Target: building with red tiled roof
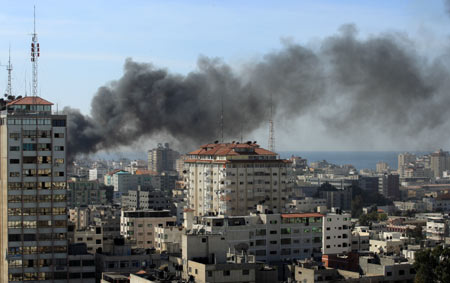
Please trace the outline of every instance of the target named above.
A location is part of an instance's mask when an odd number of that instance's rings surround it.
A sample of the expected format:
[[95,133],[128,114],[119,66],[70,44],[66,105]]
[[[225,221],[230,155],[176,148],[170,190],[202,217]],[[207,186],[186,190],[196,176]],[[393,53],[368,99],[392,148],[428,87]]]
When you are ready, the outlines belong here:
[[54,104],[40,97],[28,96],[20,98],[19,98],[7,103],[7,106],[16,105],[54,105]]
[[280,212],[284,209],[290,193],[290,186],[287,181],[287,172],[291,162],[284,159],[280,159],[276,153],[260,147],[256,142],[234,143],[219,143],[205,144],[196,150],[188,153],[184,161],[185,165],[184,175],[188,194],[188,207],[194,210],[197,216],[213,214],[224,215],[245,215],[256,210],[256,206],[263,203],[272,211]]

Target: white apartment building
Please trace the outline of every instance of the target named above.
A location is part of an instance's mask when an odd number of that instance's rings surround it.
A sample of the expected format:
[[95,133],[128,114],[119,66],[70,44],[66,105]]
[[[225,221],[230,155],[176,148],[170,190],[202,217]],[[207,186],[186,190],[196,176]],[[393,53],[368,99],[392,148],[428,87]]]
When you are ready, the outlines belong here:
[[447,222],[447,220],[443,217],[430,217],[427,219],[426,228],[426,235],[427,239],[438,241],[444,241],[446,236],[447,237],[449,232],[449,228]]
[[[313,257],[317,259],[321,258],[322,236],[322,223],[323,215],[316,213],[267,214],[262,213],[245,216],[213,216],[203,217],[200,224],[196,224],[192,226],[189,224],[185,225],[188,234],[181,237],[187,237],[189,242],[193,242],[200,241],[203,237],[205,241],[211,241],[206,238],[216,235],[221,239],[218,243],[223,244],[225,248],[221,251],[224,253],[229,249],[234,249],[239,246],[245,246],[249,254],[255,256],[257,261],[268,262],[279,262],[286,259],[303,259]],[[185,223],[189,221],[193,217],[186,215]]]
[[370,234],[367,232],[352,231],[352,237],[351,248],[352,252],[367,251],[369,251],[370,245],[369,241],[370,239]]
[[264,203],[270,211],[277,212],[284,210],[290,194],[290,185],[287,181],[287,174],[290,161],[278,158],[276,153],[261,148],[255,143],[248,142],[244,144],[234,143],[219,143],[202,145],[199,149],[189,153],[184,161],[185,165],[185,172],[184,176],[188,194],[188,207],[194,210],[197,216],[216,214],[232,216],[243,215],[248,215],[251,211],[255,211],[258,204]]
[[0,166],[1,170],[0,219],[0,282],[38,280],[42,282],[67,282],[67,244],[66,161],[66,115],[52,115],[51,103],[39,97],[32,96],[17,99],[7,104],[7,110],[2,111],[0,115]]
[[323,239],[322,254],[342,254],[347,253],[351,251],[351,214],[347,213],[342,213],[338,210],[335,211],[338,213],[329,213],[324,217],[323,226]]
[[175,227],[171,226],[172,227],[154,227],[155,239],[155,246],[156,250],[160,252],[177,253],[181,253],[181,248],[182,234],[185,232],[183,228],[179,227]]
[[146,210],[146,211],[140,210],[142,211],[121,211],[121,222],[120,227],[121,233],[125,238],[136,241],[136,247],[146,249],[155,248],[155,236],[156,238],[154,227],[160,227],[175,226],[176,220],[176,216],[171,216],[169,211],[165,210],[159,211]]

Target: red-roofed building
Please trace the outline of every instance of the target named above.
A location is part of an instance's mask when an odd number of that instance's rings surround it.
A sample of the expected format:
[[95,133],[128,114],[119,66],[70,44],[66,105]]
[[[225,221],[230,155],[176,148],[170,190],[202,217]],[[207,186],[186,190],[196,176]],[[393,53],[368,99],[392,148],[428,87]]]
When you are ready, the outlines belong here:
[[184,176],[187,187],[189,208],[194,209],[197,216],[213,214],[224,215],[246,215],[255,210],[257,205],[263,203],[270,210],[276,212],[282,212],[289,197],[290,189],[287,180],[287,173],[291,161],[280,159],[277,154],[260,147],[256,142],[234,143],[216,143],[203,145],[198,149],[187,154],[185,162],[185,171]]

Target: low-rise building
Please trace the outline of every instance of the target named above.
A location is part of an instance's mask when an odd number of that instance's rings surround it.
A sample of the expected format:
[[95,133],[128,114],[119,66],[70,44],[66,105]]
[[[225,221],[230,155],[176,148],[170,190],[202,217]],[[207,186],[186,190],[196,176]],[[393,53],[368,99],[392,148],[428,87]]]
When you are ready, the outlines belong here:
[[343,213],[338,209],[333,213],[329,213],[324,217],[323,226],[323,235],[322,254],[342,254],[347,253],[351,251],[351,215],[348,213]]
[[174,254],[181,253],[181,242],[182,234],[186,231],[181,227],[176,227],[173,226],[169,227],[154,227],[155,235],[155,247],[157,251],[162,252],[166,252],[170,254]]
[[352,231],[351,249],[353,252],[368,251],[369,251],[370,245],[369,241],[370,239],[370,235],[368,232],[364,232]]
[[161,211],[145,210],[141,210],[137,211],[122,211],[121,218],[121,226],[120,224],[121,233],[125,238],[136,242],[136,247],[147,249],[155,248],[155,234],[154,227],[160,227],[175,226],[176,220],[176,216],[171,216],[169,211],[165,210]]
[[415,271],[411,263],[410,263],[405,259],[398,257],[388,257],[384,256],[376,257],[368,256],[364,256],[359,258],[360,266],[364,274],[369,274],[385,276],[383,282],[413,282],[415,277]]
[[69,277],[68,283],[79,283],[77,282],[86,283],[95,283],[95,256],[87,252],[87,246],[83,242],[78,244],[73,244],[69,245],[68,253]]
[[290,202],[286,204],[286,212],[292,213],[297,212],[317,212],[317,207],[321,207],[321,212],[324,212],[324,208],[326,209],[327,205],[327,201],[324,199],[313,198],[309,197],[304,197],[306,198],[291,199],[291,201]]
[[447,220],[442,216],[440,217],[430,217],[427,219],[426,230],[426,235],[427,239],[437,241],[441,241],[443,242],[448,235],[449,231],[449,227],[447,223]]

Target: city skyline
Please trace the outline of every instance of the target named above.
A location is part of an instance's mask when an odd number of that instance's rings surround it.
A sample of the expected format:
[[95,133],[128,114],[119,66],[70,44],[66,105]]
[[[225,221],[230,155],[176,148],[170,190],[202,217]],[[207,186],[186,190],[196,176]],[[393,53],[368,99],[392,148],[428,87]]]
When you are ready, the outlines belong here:
[[[346,1],[336,4],[330,1],[321,1],[317,3],[287,2],[281,7],[272,2],[250,2],[245,4],[199,1],[188,4],[178,1],[166,3],[154,2],[150,3],[140,2],[125,7],[116,2],[109,6],[102,2],[86,5],[70,6],[52,1],[37,3],[37,29],[41,44],[41,59],[39,65],[39,94],[57,104],[60,110],[65,106],[79,108],[83,114],[88,114],[91,100],[98,88],[122,76],[122,70],[125,59],[130,57],[137,62],[153,63],[156,67],[166,68],[172,73],[186,74],[196,69],[196,61],[200,55],[221,59],[238,71],[254,61],[259,62],[264,54],[282,51],[284,44],[294,43],[315,50],[320,48],[322,40],[336,34],[343,24],[354,23],[358,31],[358,38],[364,40],[387,32],[400,33],[414,44],[412,48],[424,58],[431,59],[440,56],[447,47],[447,33],[444,27],[449,20],[443,2],[437,1],[429,5],[422,1],[390,3],[386,1],[362,5],[356,1]],[[386,138],[386,134],[378,135],[369,129],[362,138],[354,134],[330,133],[324,122],[309,114],[294,118],[277,117],[276,122],[276,150],[371,150],[432,150],[449,145],[437,135],[429,137],[432,142],[416,142],[410,138]],[[9,43],[12,49],[13,75],[13,94],[24,95],[26,81],[31,83],[31,65],[27,56],[32,25],[32,5],[10,3],[0,15],[2,26],[0,32],[5,40],[0,48],[1,64],[6,63]],[[243,139],[258,140],[259,144],[267,146],[268,124],[263,122],[259,128]],[[142,147],[154,145],[159,139],[141,139]],[[0,82],[0,88],[6,88],[6,70]],[[227,137],[230,141],[238,137]],[[376,132],[383,128],[378,125]]]

